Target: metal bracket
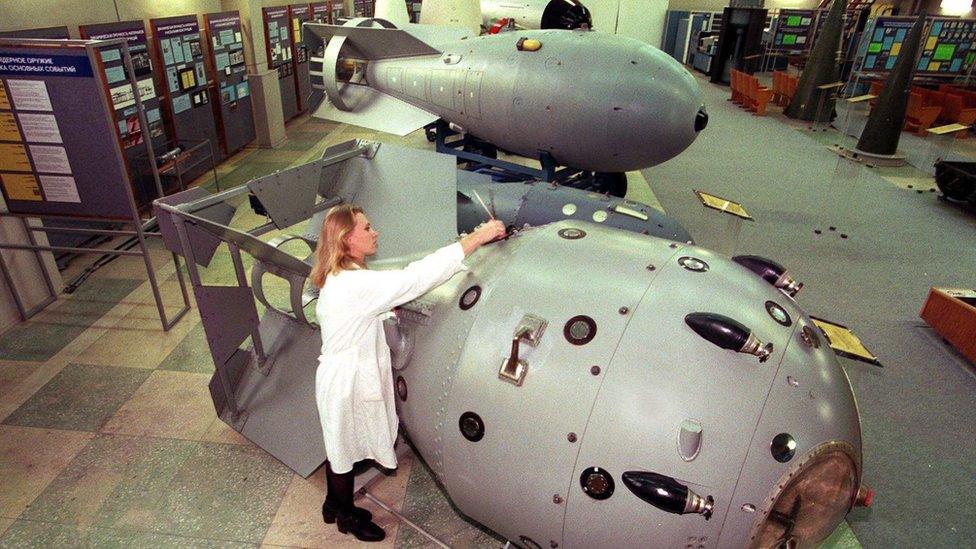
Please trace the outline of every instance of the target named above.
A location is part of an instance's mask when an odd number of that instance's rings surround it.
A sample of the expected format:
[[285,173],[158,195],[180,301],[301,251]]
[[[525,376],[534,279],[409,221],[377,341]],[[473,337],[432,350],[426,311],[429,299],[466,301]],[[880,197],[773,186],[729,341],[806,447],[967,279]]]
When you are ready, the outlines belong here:
[[527,362],[519,358],[519,349],[521,340],[533,347],[537,347],[539,343],[547,325],[547,321],[530,314],[525,314],[519,323],[513,336],[510,356],[503,360],[498,376],[502,380],[520,387],[523,383],[529,366]]

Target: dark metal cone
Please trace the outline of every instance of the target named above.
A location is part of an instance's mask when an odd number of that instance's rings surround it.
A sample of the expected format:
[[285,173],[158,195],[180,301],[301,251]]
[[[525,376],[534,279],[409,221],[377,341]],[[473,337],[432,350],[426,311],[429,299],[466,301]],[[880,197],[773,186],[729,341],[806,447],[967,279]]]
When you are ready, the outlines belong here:
[[896,153],[907,109],[911,84],[915,71],[917,51],[920,46],[926,14],[921,12],[907,35],[893,68],[863,130],[857,145],[857,150],[878,155],[892,155]]
[[[812,121],[816,118],[821,93],[829,93],[817,87],[838,81],[840,76],[841,39],[843,31],[843,17],[847,4],[847,0],[834,0],[821,32],[813,48],[798,82],[796,92],[784,113],[789,118]],[[834,107],[834,99],[824,102],[819,122],[829,122],[833,115]]]

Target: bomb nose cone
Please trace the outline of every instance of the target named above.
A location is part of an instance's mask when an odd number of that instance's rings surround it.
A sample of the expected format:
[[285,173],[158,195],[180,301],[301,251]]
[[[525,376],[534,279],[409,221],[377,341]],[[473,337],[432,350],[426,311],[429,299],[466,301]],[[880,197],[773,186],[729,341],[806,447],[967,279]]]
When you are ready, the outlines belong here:
[[696,132],[700,132],[702,130],[707,126],[708,120],[708,115],[703,105],[699,110],[696,116],[694,127]]

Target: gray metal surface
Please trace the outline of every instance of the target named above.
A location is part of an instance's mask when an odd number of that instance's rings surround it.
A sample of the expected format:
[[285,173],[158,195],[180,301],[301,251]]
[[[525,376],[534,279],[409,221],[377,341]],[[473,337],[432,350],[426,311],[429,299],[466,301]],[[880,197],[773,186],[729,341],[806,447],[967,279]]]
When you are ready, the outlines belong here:
[[[741,547],[769,511],[781,479],[816,448],[835,441],[847,445],[860,468],[860,425],[850,383],[825,343],[814,348],[798,340],[797,331],[813,324],[792,300],[747,269],[708,250],[575,219],[526,230],[482,248],[466,261],[470,269],[398,310],[396,326],[388,326],[395,372],[409,390],[397,403],[401,421],[415,447],[463,513],[508,538],[563,547],[637,547],[694,544],[710,547]],[[229,310],[189,265],[205,324],[218,368],[210,388],[219,417],[300,474],[309,475],[325,458],[313,391],[321,335],[299,315],[269,309],[261,320],[257,340],[247,325],[221,335],[254,305],[246,286],[227,291],[249,304]],[[453,233],[456,173],[452,157],[382,145],[377,149],[344,144],[325,153],[362,152],[324,168],[319,193],[363,205],[387,242],[404,239],[405,244],[380,249],[387,254],[410,254],[436,246],[444,233]],[[714,497],[715,517],[669,514],[637,497],[625,487],[621,475],[629,470],[669,475],[702,496]],[[289,265],[299,260],[246,233],[193,217],[193,203],[169,209],[178,228],[194,223],[255,256],[261,270],[282,272],[294,289],[306,280]],[[772,358],[763,364],[753,355],[722,349],[686,326],[685,315],[695,312],[725,315],[745,325],[755,337],[773,344]],[[581,471],[596,466],[616,478],[616,489],[607,500],[597,500],[582,492]],[[770,455],[770,437],[783,431],[796,438],[796,457],[782,464]],[[467,411],[479,414],[484,426],[484,437],[474,441],[462,436],[459,420]],[[541,319],[547,327],[513,351],[513,341],[528,315]],[[596,325],[590,340],[569,341],[570,320],[584,314]],[[680,445],[681,428],[690,424],[702,426],[701,450],[690,453]],[[512,358],[525,362],[526,372],[519,385],[501,377],[500,367]],[[370,263],[372,268],[395,268],[410,260],[410,255]],[[767,302],[778,304],[791,319],[782,324],[767,313]],[[238,345],[249,334],[255,344],[253,352]],[[689,268],[688,256],[708,264],[706,268]],[[514,205],[522,198],[514,191],[505,200]],[[740,510],[748,502],[755,512]]]
[[540,29],[543,14],[547,6],[552,0],[480,0],[483,25],[487,27],[497,20],[503,18],[507,18],[513,20],[517,26],[527,29]]
[[488,218],[478,198],[484,201],[489,209],[494,208],[498,218],[508,226],[521,227],[525,225],[537,226],[566,219],[587,221],[685,243],[693,240],[691,235],[677,222],[655,209],[640,203],[569,187],[536,181],[525,183],[463,183],[459,174],[458,191],[458,232],[468,232]]
[[[395,56],[395,51],[385,51],[385,58],[377,58],[383,49],[395,46],[381,34],[390,30],[308,24],[305,29],[324,35],[340,33],[361,48],[369,47],[372,58],[365,67],[366,82],[372,88],[460,126],[466,132],[516,154],[536,159],[545,151],[561,165],[602,172],[624,172],[664,162],[688,147],[697,136],[696,121],[702,104],[701,93],[693,77],[674,59],[653,47],[634,39],[605,33],[578,31],[523,31],[476,37],[437,45],[442,55]],[[370,104],[364,103],[340,118],[344,122],[375,127],[375,117],[369,115]],[[536,51],[519,51],[516,44],[522,39],[538,40],[542,47]],[[344,107],[322,108],[315,115],[341,121],[336,112]],[[356,59],[357,51],[341,51],[338,59]],[[330,77],[335,71],[335,63],[326,63],[322,72]],[[357,86],[345,85],[346,94]]]

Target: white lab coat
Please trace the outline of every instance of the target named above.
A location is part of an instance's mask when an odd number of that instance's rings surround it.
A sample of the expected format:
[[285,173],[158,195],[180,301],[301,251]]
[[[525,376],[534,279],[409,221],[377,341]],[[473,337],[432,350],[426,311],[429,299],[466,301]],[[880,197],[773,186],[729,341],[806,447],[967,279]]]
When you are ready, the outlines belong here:
[[398,422],[395,407],[390,351],[382,324],[383,319],[392,308],[415,299],[464,269],[464,252],[459,242],[436,251],[400,270],[374,271],[366,269],[350,270],[327,276],[316,306],[316,317],[321,328],[322,344],[316,376],[316,398],[322,426],[327,458],[336,473],[349,472],[357,461],[371,458],[387,468],[396,468],[397,462],[393,447],[397,432]]

